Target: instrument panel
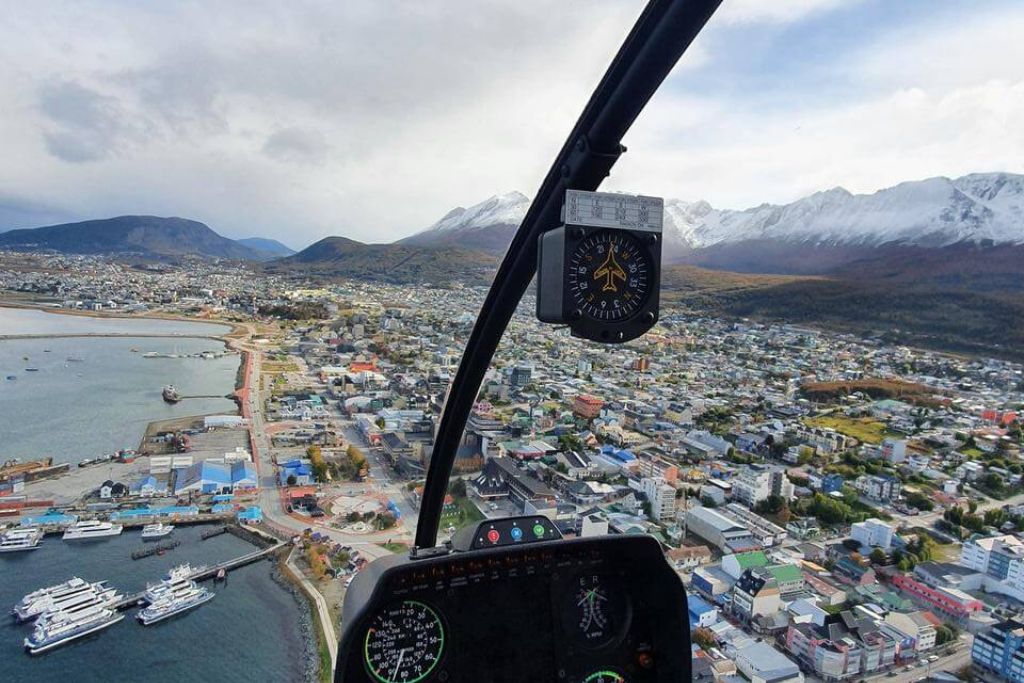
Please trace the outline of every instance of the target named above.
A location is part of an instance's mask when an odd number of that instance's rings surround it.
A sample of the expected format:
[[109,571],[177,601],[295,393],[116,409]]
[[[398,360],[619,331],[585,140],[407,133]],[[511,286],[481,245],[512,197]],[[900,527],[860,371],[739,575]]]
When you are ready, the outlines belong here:
[[346,597],[336,680],[348,683],[507,683],[540,680],[571,683],[639,683],[690,680],[689,626],[684,588],[654,539],[646,536],[610,536],[495,547],[419,559],[397,556],[375,561],[356,577]]

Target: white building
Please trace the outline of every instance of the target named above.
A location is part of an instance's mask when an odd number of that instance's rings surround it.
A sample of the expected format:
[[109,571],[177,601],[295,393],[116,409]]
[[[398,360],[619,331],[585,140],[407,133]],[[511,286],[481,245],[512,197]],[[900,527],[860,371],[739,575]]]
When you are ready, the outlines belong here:
[[851,538],[860,542],[863,547],[868,548],[877,547],[887,551],[891,548],[894,531],[893,527],[875,518],[871,518],[863,522],[854,523],[851,528]]
[[902,463],[906,458],[906,441],[898,439],[887,438],[883,440],[881,447],[881,454],[884,459],[894,464]]
[[739,671],[753,683],[803,683],[804,677],[797,665],[776,649],[764,642],[752,642],[736,652],[734,660]]
[[654,521],[667,521],[674,518],[676,507],[675,489],[666,483],[665,479],[661,477],[643,477],[641,481],[641,489],[649,501],[651,510],[650,515]]
[[745,550],[756,549],[760,547],[748,528],[726,517],[714,510],[702,507],[691,508],[686,513],[686,522],[687,528],[690,532],[729,553],[739,552]]
[[794,497],[795,486],[787,479],[783,468],[770,468],[760,465],[752,465],[740,471],[733,483],[732,495],[734,500],[741,502],[751,508],[772,495],[776,495],[788,500]]
[[919,611],[908,613],[889,612],[885,617],[882,627],[883,631],[888,633],[899,641],[912,640],[915,652],[919,653],[929,650],[936,645],[936,630],[929,620]]

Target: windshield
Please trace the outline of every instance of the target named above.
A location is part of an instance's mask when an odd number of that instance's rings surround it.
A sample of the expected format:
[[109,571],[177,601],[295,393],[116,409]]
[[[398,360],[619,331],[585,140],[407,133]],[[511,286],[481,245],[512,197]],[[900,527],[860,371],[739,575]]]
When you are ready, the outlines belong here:
[[[371,561],[411,551],[443,406],[492,278],[547,169],[644,2],[350,3],[327,6],[165,6],[27,4],[10,7],[0,33],[0,136],[8,163],[0,165],[0,595],[15,617],[0,634],[2,680],[111,680],[111,647],[132,654],[134,681],[181,680],[196,670],[221,681],[329,679],[348,588]],[[548,517],[563,537],[651,534],[687,589],[696,660],[706,675],[760,679],[765,661],[787,682],[803,676],[844,680],[890,673],[901,680],[974,666],[1009,677],[985,646],[1009,648],[1024,599],[1019,583],[1022,527],[1024,200],[1021,10],[1017,3],[725,1],[623,140],[628,150],[600,190],[664,198],[658,321],[646,335],[624,344],[595,344],[538,320],[532,285],[501,339],[456,451],[437,536],[440,545],[468,527],[509,516]]]

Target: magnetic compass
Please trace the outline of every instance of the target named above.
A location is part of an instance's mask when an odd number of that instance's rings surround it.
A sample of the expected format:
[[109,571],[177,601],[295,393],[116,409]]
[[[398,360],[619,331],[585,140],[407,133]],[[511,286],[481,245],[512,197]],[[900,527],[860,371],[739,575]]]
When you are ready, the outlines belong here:
[[569,190],[563,215],[567,224],[541,235],[538,246],[537,316],[543,322],[566,324],[574,336],[606,343],[620,343],[634,339],[653,327],[658,318],[663,202],[658,198],[606,193],[590,193]]
[[570,296],[576,308],[583,316],[599,322],[622,322],[641,312],[651,292],[651,278],[653,271],[648,249],[629,231],[615,230],[602,230],[591,234],[578,243],[569,258],[569,269],[567,275]]

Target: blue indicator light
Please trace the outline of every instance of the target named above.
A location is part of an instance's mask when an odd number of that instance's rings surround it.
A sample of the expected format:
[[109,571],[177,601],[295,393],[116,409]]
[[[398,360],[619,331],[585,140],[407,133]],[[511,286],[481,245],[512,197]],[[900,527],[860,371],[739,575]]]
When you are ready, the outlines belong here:
[[522,539],[523,533],[522,529],[518,527],[512,527],[510,532],[511,536],[514,541],[519,541]]

